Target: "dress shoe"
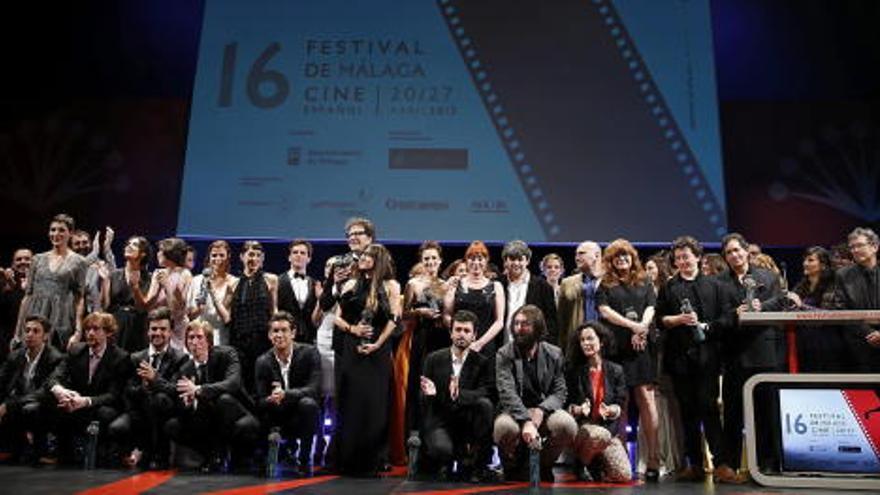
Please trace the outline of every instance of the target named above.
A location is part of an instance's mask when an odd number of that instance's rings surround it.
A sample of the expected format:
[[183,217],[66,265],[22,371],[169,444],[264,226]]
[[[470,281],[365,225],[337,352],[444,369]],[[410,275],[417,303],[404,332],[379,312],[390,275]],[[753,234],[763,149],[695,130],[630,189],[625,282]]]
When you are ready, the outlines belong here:
[[715,468],[713,475],[714,481],[718,483],[731,484],[742,484],[746,481],[738,475],[730,466],[724,464]]
[[675,480],[682,482],[699,482],[705,480],[705,473],[702,468],[697,468],[693,466],[688,466],[676,472]]

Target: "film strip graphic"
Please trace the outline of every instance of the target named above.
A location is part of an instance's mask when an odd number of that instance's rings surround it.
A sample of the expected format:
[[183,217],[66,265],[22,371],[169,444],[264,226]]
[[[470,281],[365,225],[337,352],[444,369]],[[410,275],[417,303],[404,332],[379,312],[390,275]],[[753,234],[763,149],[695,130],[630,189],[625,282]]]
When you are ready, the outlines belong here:
[[[612,39],[621,57],[625,62],[648,110],[654,119],[678,165],[678,169],[714,231],[720,237],[726,233],[724,211],[710,187],[696,158],[636,46],[610,0],[586,0],[590,7],[595,9]],[[558,240],[560,231],[549,200],[544,194],[534,173],[534,168],[520,148],[515,129],[506,115],[500,98],[493,88],[489,75],[479,57],[479,53],[463,27],[454,0],[437,0],[438,6],[457,45],[474,82],[503,142],[514,169],[549,240]]]
[[555,240],[560,235],[561,231],[550,203],[539,184],[532,165],[528,160],[516,135],[516,131],[506,114],[499,96],[495,91],[472,40],[464,28],[453,0],[437,0],[438,6],[457,45],[472,79],[495,126],[522,186],[530,201],[535,214],[548,240]]
[[625,27],[611,0],[591,0],[591,4],[596,9],[622,57],[626,63],[643,99],[664,137],[669,148],[673,152],[680,171],[710,224],[714,227],[716,235],[721,236],[726,233],[723,209],[711,189],[696,159],[681,130],[636,46]]

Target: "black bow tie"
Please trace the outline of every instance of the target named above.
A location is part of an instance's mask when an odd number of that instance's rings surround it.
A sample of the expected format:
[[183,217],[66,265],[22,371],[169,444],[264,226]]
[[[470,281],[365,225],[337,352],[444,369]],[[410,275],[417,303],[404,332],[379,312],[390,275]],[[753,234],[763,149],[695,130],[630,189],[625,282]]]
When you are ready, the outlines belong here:
[[306,277],[306,275],[301,273],[294,273],[293,275],[294,279],[305,279]]

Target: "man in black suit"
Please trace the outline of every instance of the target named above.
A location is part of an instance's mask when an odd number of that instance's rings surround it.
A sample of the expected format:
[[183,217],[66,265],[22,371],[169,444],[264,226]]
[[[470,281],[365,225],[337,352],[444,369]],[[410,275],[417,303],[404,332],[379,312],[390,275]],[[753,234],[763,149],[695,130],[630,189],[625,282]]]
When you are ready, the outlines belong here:
[[[836,275],[837,297],[845,309],[880,309],[880,266],[877,262],[878,244],[878,236],[873,230],[866,228],[856,228],[848,235],[848,244],[855,263],[838,271]],[[860,325],[844,328],[844,340],[851,365],[848,371],[863,373],[880,373],[880,330],[877,326]]]
[[[14,456],[19,457],[28,444],[28,440],[32,440],[37,456],[45,449],[45,402],[46,396],[44,388],[46,381],[62,359],[62,354],[48,344],[48,337],[52,326],[44,316],[34,315],[26,317],[23,338],[23,347],[9,354],[0,371],[0,430],[5,438],[10,438]],[[26,433],[31,433],[30,439]]]
[[722,452],[722,432],[720,412],[718,405],[719,393],[721,339],[726,326],[731,324],[729,312],[725,312],[725,300],[721,286],[715,278],[702,275],[699,266],[703,251],[702,245],[693,237],[683,236],[674,240],[672,246],[673,261],[678,273],[660,288],[657,307],[657,320],[665,334],[664,369],[672,378],[675,394],[681,409],[685,459],[689,462],[677,475],[679,481],[700,481],[704,479],[701,425],[711,453],[717,458]]
[[47,388],[53,395],[57,404],[57,431],[60,453],[70,459],[73,437],[85,434],[86,426],[93,421],[98,421],[101,435],[107,432],[108,425],[120,415],[123,406],[122,399],[125,384],[133,372],[128,353],[109,341],[117,329],[115,318],[109,313],[95,312],[84,318],[82,326],[86,342],[74,344],[47,382]]
[[426,358],[420,384],[422,394],[424,417],[422,432],[427,456],[445,469],[457,458],[462,473],[475,481],[490,480],[493,474],[487,467],[491,458],[492,444],[491,436],[494,407],[490,399],[490,393],[493,388],[494,374],[490,360],[479,353],[468,351],[475,338],[475,327],[478,318],[473,312],[462,310],[455,313],[452,320],[451,336],[452,346],[432,353]]
[[176,387],[183,409],[166,423],[166,431],[174,442],[191,446],[205,454],[207,461],[203,469],[218,468],[227,461],[227,453],[232,449],[235,460],[240,461],[251,457],[259,430],[259,423],[250,410],[253,401],[243,388],[241,369],[238,356],[234,348],[226,346],[213,346],[213,329],[209,323],[197,320],[188,325],[185,334],[185,341],[192,358],[182,366]]
[[289,257],[290,269],[279,276],[278,297],[278,310],[286,312],[293,316],[296,328],[295,332],[297,342],[302,342],[314,345],[316,337],[316,328],[311,317],[318,300],[316,290],[316,281],[305,273],[312,256],[313,250],[311,243],[301,239],[295,239],[289,245]]
[[255,367],[257,405],[265,427],[280,429],[283,436],[300,440],[297,473],[301,476],[310,476],[312,471],[312,453],[313,438],[317,430],[320,407],[319,394],[321,379],[320,355],[313,345],[294,342],[297,331],[297,323],[289,312],[279,311],[270,319],[268,337],[273,347],[257,359]]
[[[726,328],[726,335],[722,343],[722,351],[724,362],[724,385],[723,389],[724,421],[723,451],[716,461],[715,480],[724,483],[741,483],[745,479],[736,473],[741,461],[743,418],[743,386],[748,379],[758,373],[784,371],[786,361],[784,336],[778,326],[744,326],[732,324]],[[729,268],[727,272],[718,276],[726,297],[727,316],[733,323],[740,314],[747,311],[779,311],[784,308],[786,299],[777,275],[767,270],[753,266],[749,262],[748,243],[743,236],[737,233],[732,233],[722,237],[722,253]],[[760,438],[778,438],[774,432],[778,424],[778,419],[769,417],[756,420],[756,435]],[[759,399],[773,401],[773,397],[767,396]],[[762,447],[772,447],[772,441]]]
[[546,342],[559,346],[557,322],[557,309],[554,291],[547,281],[540,277],[532,276],[528,267],[532,254],[530,249],[526,243],[520,240],[507,242],[502,251],[505,272],[501,280],[505,290],[506,304],[504,343],[512,340],[513,331],[511,323],[513,314],[522,306],[530,304],[538,307],[543,313],[547,329]]
[[[140,451],[146,451],[149,469],[162,469],[168,466],[169,443],[164,432],[164,425],[170,418],[174,410],[176,395],[176,385],[181,368],[190,358],[183,352],[170,347],[171,329],[171,313],[167,307],[159,307],[147,315],[149,347],[131,355],[131,364],[135,372],[125,388],[126,411],[110,424],[110,435],[119,441],[123,448],[123,452],[132,452],[125,461],[132,466],[137,465],[140,459]],[[131,446],[137,446],[136,450],[131,450]]]
[[9,349],[9,344],[16,332],[20,307],[25,294],[25,287],[27,275],[33,259],[33,254],[30,249],[20,248],[14,251],[10,268],[0,268],[0,359],[5,358]]

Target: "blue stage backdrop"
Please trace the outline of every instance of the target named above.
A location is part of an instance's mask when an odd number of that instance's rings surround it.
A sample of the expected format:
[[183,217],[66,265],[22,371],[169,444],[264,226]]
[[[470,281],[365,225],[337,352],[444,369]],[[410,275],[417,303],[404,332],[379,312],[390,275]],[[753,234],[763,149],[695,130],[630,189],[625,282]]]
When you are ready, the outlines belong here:
[[339,238],[345,218],[362,214],[378,222],[383,240],[462,239],[561,241],[623,237],[644,241],[664,241],[684,232],[711,241],[727,230],[709,6],[707,0],[565,0],[547,1],[371,0],[298,0],[208,0],[205,4],[177,229],[186,236]]

